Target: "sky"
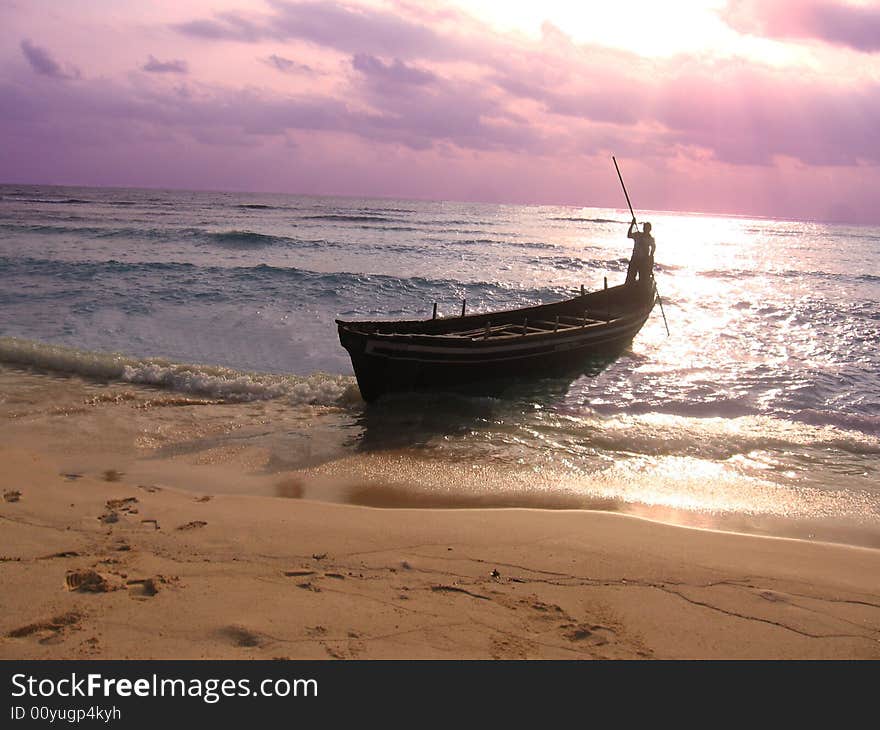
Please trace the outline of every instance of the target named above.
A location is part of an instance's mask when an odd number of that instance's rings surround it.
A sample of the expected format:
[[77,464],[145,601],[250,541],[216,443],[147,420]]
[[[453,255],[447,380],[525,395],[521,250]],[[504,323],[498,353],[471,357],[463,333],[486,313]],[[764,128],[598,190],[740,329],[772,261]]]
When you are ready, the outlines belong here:
[[880,224],[880,3],[833,0],[651,0],[503,2],[495,0],[157,0],[132,3],[115,0],[0,0],[0,183],[151,187],[613,207],[626,206],[610,156],[616,155],[635,207]]

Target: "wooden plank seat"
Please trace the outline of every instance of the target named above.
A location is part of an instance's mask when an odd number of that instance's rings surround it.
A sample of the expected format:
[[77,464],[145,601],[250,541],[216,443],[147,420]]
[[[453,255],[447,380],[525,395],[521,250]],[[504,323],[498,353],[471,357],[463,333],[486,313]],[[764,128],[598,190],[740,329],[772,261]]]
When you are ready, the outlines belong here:
[[564,316],[560,316],[560,323],[566,322],[565,323],[571,326],[582,326],[585,324],[604,323],[606,319],[596,319],[592,317],[572,316],[562,315]]
[[560,315],[557,321],[543,319],[531,320],[521,323],[511,322],[474,328],[466,330],[440,333],[373,333],[382,337],[415,336],[421,337],[442,338],[481,339],[490,338],[523,336],[525,327],[525,334],[555,332],[561,332],[579,328],[589,325],[605,323],[605,320],[601,320],[576,316]]

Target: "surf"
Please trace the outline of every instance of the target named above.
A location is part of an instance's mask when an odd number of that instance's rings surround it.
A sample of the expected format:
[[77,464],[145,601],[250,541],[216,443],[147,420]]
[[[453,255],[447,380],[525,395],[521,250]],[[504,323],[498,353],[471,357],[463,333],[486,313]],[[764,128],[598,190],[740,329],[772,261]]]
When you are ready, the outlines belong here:
[[195,395],[233,402],[245,402],[257,400],[281,400],[292,405],[337,405],[359,400],[359,391],[353,377],[317,372],[306,375],[288,375],[250,372],[214,365],[175,362],[164,358],[139,358],[117,353],[91,351],[11,337],[0,337],[0,363],[8,365],[88,378],[158,387],[184,394]]

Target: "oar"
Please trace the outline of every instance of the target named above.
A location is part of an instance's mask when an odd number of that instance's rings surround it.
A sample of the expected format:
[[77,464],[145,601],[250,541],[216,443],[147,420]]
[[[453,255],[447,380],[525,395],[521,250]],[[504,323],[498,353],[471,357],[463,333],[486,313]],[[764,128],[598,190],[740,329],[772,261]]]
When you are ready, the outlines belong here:
[[[633,210],[627,190],[617,163],[615,156],[611,156],[613,161],[622,187],[634,222],[637,220]],[[670,333],[661,298],[656,285],[656,277],[654,280],[654,290],[657,297],[657,301],[660,305],[661,311],[668,337],[671,336]]]
[[611,156],[613,161],[620,181],[634,222],[636,219],[626,188],[615,157]]
[[671,337],[665,313],[663,306],[662,299],[657,288],[655,278],[654,285],[654,290],[657,297],[657,302],[659,303],[664,322],[665,327],[667,332],[667,336]]

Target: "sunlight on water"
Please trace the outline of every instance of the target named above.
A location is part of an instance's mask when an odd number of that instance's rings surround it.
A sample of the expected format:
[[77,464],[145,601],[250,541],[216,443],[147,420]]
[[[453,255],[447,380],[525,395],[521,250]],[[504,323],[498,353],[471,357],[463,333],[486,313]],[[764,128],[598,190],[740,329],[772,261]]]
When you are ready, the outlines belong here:
[[[283,403],[291,408],[316,407],[314,418],[327,426],[306,431],[275,413],[272,436],[262,436],[277,463],[319,471],[351,485],[353,480],[385,506],[431,495],[446,506],[481,504],[582,507],[596,501],[704,514],[725,513],[853,521],[880,529],[880,268],[880,228],[661,212],[639,213],[639,221],[651,220],[657,244],[657,282],[671,336],[667,336],[659,306],[624,355],[612,362],[587,363],[571,376],[513,385],[499,397],[479,398],[448,394],[394,398],[367,408],[358,401],[348,358],[338,343],[333,319],[429,317],[434,301],[446,317],[467,300],[470,313],[566,299],[583,285],[592,290],[622,282],[633,242],[626,238],[628,210],[206,193],[0,186],[0,362],[190,392],[235,401]],[[323,466],[299,454],[302,442],[312,443],[307,452],[331,455]]]

